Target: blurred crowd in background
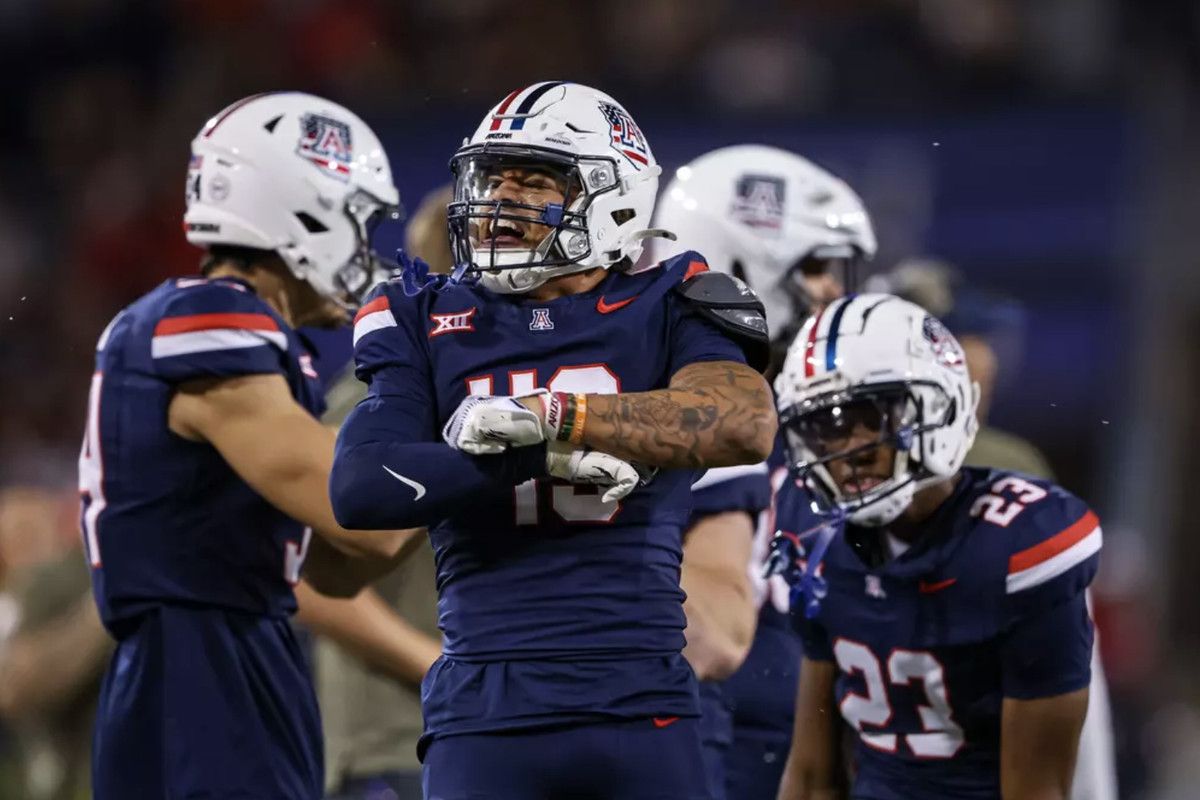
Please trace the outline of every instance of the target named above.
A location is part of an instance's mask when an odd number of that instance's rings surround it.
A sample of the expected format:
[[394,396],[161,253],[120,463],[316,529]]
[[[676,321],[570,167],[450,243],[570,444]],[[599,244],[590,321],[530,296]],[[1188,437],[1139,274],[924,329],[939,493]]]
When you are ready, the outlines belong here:
[[[1200,424],[1191,409],[1200,384],[1200,272],[1194,263],[1200,208],[1200,6],[1189,0],[595,0],[576,2],[455,0],[7,0],[0,4],[0,96],[6,113],[0,139],[10,157],[0,175],[0,755],[0,797],[52,797],[64,748],[37,748],[87,708],[87,689],[15,696],[4,688],[29,629],[77,612],[71,593],[55,593],[58,577],[83,568],[75,527],[75,463],[95,339],[116,310],[168,276],[196,271],[199,255],[180,234],[188,143],[208,117],[242,95],[272,89],[302,88],[346,103],[381,133],[407,207],[448,179],[448,157],[486,109],[514,87],[553,77],[593,84],[618,97],[636,117],[668,170],[717,145],[752,141],[789,147],[840,173],[859,191],[876,220],[882,250],[869,272],[885,272],[906,257],[937,256],[953,264],[945,274],[961,324],[988,338],[999,359],[993,421],[1035,442],[1065,486],[1087,499],[1105,521],[1106,549],[1095,609],[1112,690],[1123,798],[1195,798],[1200,772],[1200,719],[1193,675],[1200,664],[1200,598],[1191,575],[1200,557],[1186,493],[1200,473]],[[402,241],[402,225],[378,234],[384,252]],[[65,751],[86,753],[86,736]]]

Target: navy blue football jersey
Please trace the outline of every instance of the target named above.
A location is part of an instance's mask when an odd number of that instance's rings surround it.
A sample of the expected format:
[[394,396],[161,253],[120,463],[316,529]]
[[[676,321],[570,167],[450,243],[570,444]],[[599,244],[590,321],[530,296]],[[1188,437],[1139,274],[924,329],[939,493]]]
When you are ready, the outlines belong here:
[[[398,461],[362,468],[397,477],[378,494],[416,491],[416,505],[446,502],[428,527],[436,558],[440,626],[444,634],[444,657],[432,667],[422,688],[427,737],[576,723],[603,718],[697,716],[695,677],[682,657],[684,619],[679,578],[682,530],[689,518],[694,470],[665,470],[619,502],[603,502],[595,489],[542,478],[512,486],[468,478],[465,473],[505,456],[470,457],[441,443],[441,428],[467,394],[525,394],[537,388],[584,393],[636,392],[665,388],[676,371],[693,362],[719,360],[745,362],[740,346],[692,310],[675,290],[688,275],[708,268],[697,254],[687,253],[638,274],[612,273],[590,292],[540,302],[522,295],[496,295],[477,286],[449,284],[418,289],[400,278],[378,287],[355,320],[356,366],[370,393],[342,426],[331,486],[336,513],[375,479],[350,467],[356,453],[370,452],[378,442],[428,442],[425,461],[404,472]],[[416,473],[437,463],[457,464],[458,473],[441,472],[436,482]],[[363,498],[370,507],[387,506],[388,498]],[[543,461],[542,449],[515,448],[515,459],[525,450]],[[478,487],[463,495],[462,484]]]
[[[818,569],[828,588],[814,618],[798,610],[806,657],[837,663],[836,699],[843,717],[858,733],[853,797],[875,800],[932,800],[942,797],[999,799],[1000,714],[1003,698],[1029,699],[1054,696],[1088,687],[1093,634],[1084,594],[1097,568],[1102,535],[1097,517],[1077,498],[1051,483],[1003,471],[965,468],[953,493],[926,523],[921,537],[908,548],[881,540],[881,530],[848,526],[833,536]],[[788,533],[804,521],[807,496],[788,480],[778,494],[777,526]],[[810,552],[820,533],[800,534]]]
[[284,376],[298,402],[316,415],[323,409],[317,376],[300,340],[285,322],[244,283],[231,279],[170,279],[117,314],[99,340],[89,403],[88,427],[80,463],[84,537],[93,571],[94,594],[104,622],[111,627],[163,602],[195,603],[281,617],[296,610],[291,584],[298,579],[306,531],[253,491],[210,445],[185,440],[167,429],[167,409],[176,386],[194,379],[277,373]]
[[202,796],[319,796],[322,782],[320,723],[306,667],[286,617],[296,609],[292,586],[299,576],[309,533],[248,487],[210,444],[186,440],[168,430],[168,407],[176,387],[190,380],[256,374],[282,374],[298,402],[316,415],[322,408],[316,375],[297,335],[247,284],[231,279],[184,278],[167,281],[116,315],[99,340],[80,469],[83,530],[100,617],[119,642],[102,689],[93,754],[96,797]]

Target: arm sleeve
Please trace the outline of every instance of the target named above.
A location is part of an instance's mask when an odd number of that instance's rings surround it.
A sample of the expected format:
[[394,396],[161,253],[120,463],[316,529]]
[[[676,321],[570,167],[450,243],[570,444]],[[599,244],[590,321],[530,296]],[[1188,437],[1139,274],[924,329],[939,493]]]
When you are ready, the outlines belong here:
[[[545,473],[545,447],[515,448],[499,455],[473,456],[453,449],[441,441],[437,428],[436,405],[424,349],[404,324],[403,313],[394,316],[386,294],[381,293],[365,305],[355,326],[356,373],[370,385],[368,395],[350,414],[339,432],[330,482],[330,495],[336,520],[345,527],[356,529],[406,528],[432,524],[455,515],[466,500],[475,501],[506,493],[516,484]],[[368,315],[378,315],[364,327],[361,321]]]
[[261,299],[240,285],[219,281],[202,281],[177,289],[154,328],[151,341],[151,357],[156,373],[171,384],[193,379],[284,372],[288,342],[284,327]]

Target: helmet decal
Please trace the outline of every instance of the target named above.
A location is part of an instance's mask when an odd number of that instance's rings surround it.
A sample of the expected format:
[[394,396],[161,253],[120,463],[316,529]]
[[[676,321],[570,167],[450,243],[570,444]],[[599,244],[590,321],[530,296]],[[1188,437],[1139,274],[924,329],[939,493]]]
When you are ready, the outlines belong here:
[[932,315],[927,315],[924,319],[922,325],[922,332],[925,339],[929,342],[938,362],[945,366],[961,372],[966,370],[965,357],[959,344],[942,322]]
[[630,162],[634,169],[639,171],[648,164],[648,147],[645,138],[640,129],[626,111],[615,104],[599,102],[599,108],[609,122],[613,148]]
[[731,217],[745,226],[755,229],[761,234],[777,238],[782,232],[786,206],[786,183],[783,177],[763,174],[743,174],[736,179],[734,196],[730,211]]
[[324,115],[308,113],[300,117],[301,137],[297,146],[297,153],[320,168],[328,174],[343,180],[348,180],[352,158],[352,142],[350,125]]

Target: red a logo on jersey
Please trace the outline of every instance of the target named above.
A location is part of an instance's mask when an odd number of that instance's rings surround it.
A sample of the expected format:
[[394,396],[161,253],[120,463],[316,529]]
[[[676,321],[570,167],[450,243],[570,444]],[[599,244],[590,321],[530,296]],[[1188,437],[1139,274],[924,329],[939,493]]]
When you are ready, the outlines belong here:
[[473,307],[466,311],[444,314],[431,314],[430,319],[437,325],[429,334],[429,338],[448,333],[470,331],[474,330],[472,318],[477,309]]

